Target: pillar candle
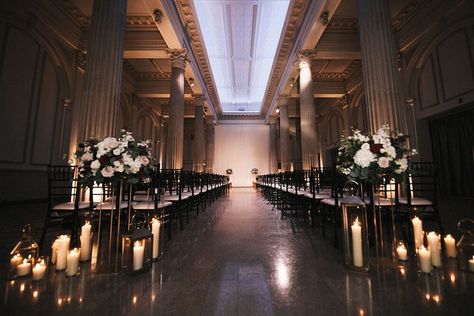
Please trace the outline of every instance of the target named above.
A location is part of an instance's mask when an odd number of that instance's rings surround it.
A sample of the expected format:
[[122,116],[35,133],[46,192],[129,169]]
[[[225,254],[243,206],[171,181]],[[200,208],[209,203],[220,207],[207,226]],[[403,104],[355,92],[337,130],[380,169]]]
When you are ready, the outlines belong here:
[[19,254],[15,254],[11,259],[10,261],[10,265],[12,270],[16,270],[16,267],[23,262],[23,257]]
[[76,248],[75,248],[67,253],[67,262],[66,275],[69,276],[73,276],[77,274],[78,272],[79,263],[80,255],[80,250]]
[[450,258],[456,258],[456,251],[455,240],[449,233],[444,239],[444,241],[446,249],[446,255]]
[[468,260],[469,271],[470,270],[472,272],[474,272],[474,254],[472,258],[473,259]]
[[84,225],[81,228],[80,243],[81,241],[80,256],[80,260],[82,261],[86,261],[90,260],[91,252],[91,224],[87,220]]
[[158,258],[159,254],[159,250],[160,232],[160,228],[161,224],[159,220],[155,218],[153,219],[152,220],[152,224],[153,244],[153,259],[154,259]]
[[363,265],[362,243],[361,227],[358,218],[356,218],[356,219],[351,226],[352,235],[353,261],[354,266],[358,267],[362,267]]
[[52,247],[51,261],[54,265],[56,263],[57,253],[58,248],[59,244],[59,242],[57,238],[53,243],[51,249]]
[[133,248],[133,270],[138,270],[142,268],[143,267],[144,255],[144,247],[140,241],[135,241]]
[[416,249],[422,246],[423,242],[423,233],[422,222],[416,215],[412,220],[413,229],[414,235]]
[[33,267],[32,272],[33,276],[33,280],[39,280],[43,279],[44,276],[47,268],[45,264],[43,263],[38,263]]
[[432,265],[435,267],[441,267],[442,263],[441,256],[441,250],[440,235],[438,235],[434,232],[430,232],[428,235],[428,242],[431,255]]
[[70,241],[70,237],[66,235],[61,235],[58,240],[58,247],[56,259],[56,270],[62,270],[66,269],[67,261],[67,255],[69,248]]
[[426,248],[422,245],[419,249],[418,256],[419,254],[419,258],[420,270],[424,273],[431,273],[432,269],[431,258],[430,250]]
[[398,258],[399,260],[406,261],[408,258],[407,254],[407,250],[404,244],[400,244],[397,248],[397,252]]
[[16,268],[17,274],[17,276],[24,276],[29,274],[31,270],[31,263],[26,259],[24,259],[22,263],[16,266],[17,270]]

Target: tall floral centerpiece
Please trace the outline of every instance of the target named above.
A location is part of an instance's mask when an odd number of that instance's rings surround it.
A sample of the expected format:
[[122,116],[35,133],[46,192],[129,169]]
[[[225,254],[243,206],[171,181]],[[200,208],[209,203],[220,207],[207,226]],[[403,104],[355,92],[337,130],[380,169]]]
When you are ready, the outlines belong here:
[[96,139],[90,139],[80,144],[76,156],[79,160],[79,173],[80,181],[86,185],[93,185],[95,181],[97,184],[105,183],[114,183],[123,180],[131,184],[144,183],[149,183],[151,180],[151,163],[153,159],[151,155],[151,150],[149,146],[150,141],[136,141],[133,137],[131,132],[122,129],[120,138],[108,137],[100,141]]
[[406,147],[407,136],[403,134],[390,131],[389,125],[385,125],[374,134],[363,135],[358,129],[352,129],[352,135],[345,137],[341,136],[341,145],[338,151],[338,161],[337,168],[340,173],[347,175],[350,180],[360,181],[374,185],[381,184],[384,179],[394,179],[401,182],[407,170],[409,157],[417,153],[415,149],[411,150]]

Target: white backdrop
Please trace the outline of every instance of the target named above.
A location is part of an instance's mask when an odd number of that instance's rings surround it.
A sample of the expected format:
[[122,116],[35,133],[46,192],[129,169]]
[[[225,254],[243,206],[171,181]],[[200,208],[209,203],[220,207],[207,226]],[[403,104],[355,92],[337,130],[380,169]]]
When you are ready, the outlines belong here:
[[251,174],[252,168],[257,168],[260,174],[264,174],[268,173],[269,167],[269,149],[270,143],[269,130],[269,126],[264,124],[230,124],[228,125],[217,125],[215,129],[215,153],[214,172],[221,174],[225,174],[225,170],[229,168],[233,170],[231,177],[233,186],[252,186],[252,182],[255,176]]

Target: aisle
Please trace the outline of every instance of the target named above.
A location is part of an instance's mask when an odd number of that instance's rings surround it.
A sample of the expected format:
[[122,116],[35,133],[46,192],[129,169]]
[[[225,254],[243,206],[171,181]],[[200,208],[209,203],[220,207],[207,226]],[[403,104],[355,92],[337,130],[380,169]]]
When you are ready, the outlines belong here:
[[[318,229],[310,229],[302,223],[296,224],[296,234],[292,230],[289,220],[280,220],[279,216],[254,189],[233,188],[229,195],[218,200],[210,208],[188,224],[184,231],[175,233],[173,239],[167,246],[164,260],[154,264],[152,272],[134,277],[120,275],[96,275],[83,270],[80,276],[73,278],[66,278],[63,273],[51,273],[48,282],[39,285],[26,281],[6,282],[0,289],[0,315],[34,315],[38,314],[97,315],[271,315],[360,315],[361,311],[366,315],[432,314],[436,315],[455,314],[465,314],[472,309],[471,297],[473,289],[474,277],[457,275],[455,280],[438,276],[421,277],[414,271],[402,272],[395,270],[367,274],[348,271],[341,264],[341,258],[337,249],[333,248],[331,236],[323,240]],[[430,298],[438,295],[438,303]],[[442,302],[450,300],[449,308]]]

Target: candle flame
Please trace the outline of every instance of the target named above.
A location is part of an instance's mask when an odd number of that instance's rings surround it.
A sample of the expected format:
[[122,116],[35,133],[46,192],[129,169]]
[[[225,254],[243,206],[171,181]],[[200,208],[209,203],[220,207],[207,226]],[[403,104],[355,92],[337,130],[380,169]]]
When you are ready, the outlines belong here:
[[450,279],[452,283],[455,283],[456,279],[456,277],[454,273],[451,273],[450,275]]
[[137,296],[133,296],[132,303],[135,304],[137,303]]
[[25,284],[21,284],[20,287],[20,292],[23,292],[25,289]]
[[38,292],[39,291],[35,290],[32,295],[33,295],[33,298],[37,298],[38,296]]

